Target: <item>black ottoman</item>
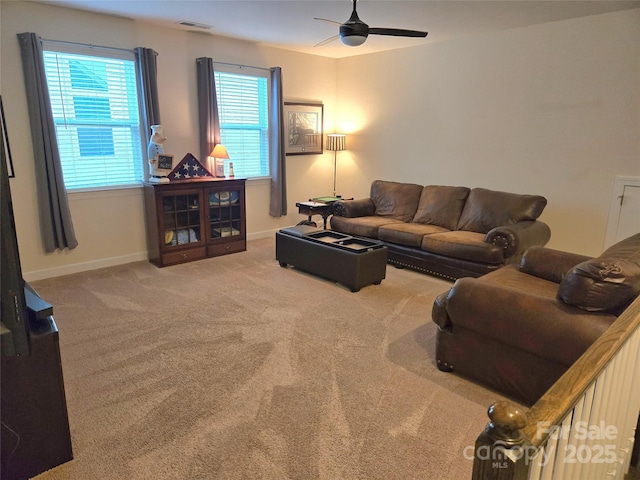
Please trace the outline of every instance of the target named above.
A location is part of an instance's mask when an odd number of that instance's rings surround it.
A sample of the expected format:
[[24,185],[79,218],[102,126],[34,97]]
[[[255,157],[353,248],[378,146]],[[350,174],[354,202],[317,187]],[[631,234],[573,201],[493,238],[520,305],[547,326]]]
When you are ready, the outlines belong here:
[[372,284],[380,284],[386,275],[387,249],[382,242],[374,240],[356,237],[329,230],[321,230],[305,225],[280,229],[276,234],[276,258],[282,267],[290,265],[318,276],[340,283],[348,288],[353,292],[359,291],[362,287]]

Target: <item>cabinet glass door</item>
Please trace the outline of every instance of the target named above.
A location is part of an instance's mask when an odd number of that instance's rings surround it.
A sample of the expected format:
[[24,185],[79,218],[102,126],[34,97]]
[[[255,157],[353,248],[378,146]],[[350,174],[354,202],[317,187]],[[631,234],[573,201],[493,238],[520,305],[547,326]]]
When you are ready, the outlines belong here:
[[189,194],[163,195],[162,200],[162,222],[164,234],[164,247],[168,248],[197,243],[201,241],[201,236],[200,213],[201,209],[199,193],[187,193]]
[[239,237],[243,235],[242,224],[241,190],[238,188],[231,188],[223,190],[210,190],[208,196],[209,206],[209,232],[211,240],[227,237]]

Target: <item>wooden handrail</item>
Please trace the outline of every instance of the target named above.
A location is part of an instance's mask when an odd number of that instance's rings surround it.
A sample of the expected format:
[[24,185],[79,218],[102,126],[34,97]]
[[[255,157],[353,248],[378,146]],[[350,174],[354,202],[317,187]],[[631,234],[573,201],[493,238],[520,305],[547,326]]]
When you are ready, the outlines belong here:
[[[527,478],[530,466],[519,460],[518,454],[525,450],[529,453],[541,447],[548,441],[552,428],[539,429],[540,424],[551,427],[560,425],[568,413],[572,410],[625,344],[640,327],[640,295],[585,352],[549,389],[528,411],[519,412],[518,407],[508,402],[497,402],[490,407],[488,413],[491,421],[480,435],[476,443],[476,459],[474,463],[473,480],[494,479],[514,480]],[[478,447],[492,449],[491,458],[499,461],[483,461],[478,455]],[[508,431],[517,441],[506,443],[499,437],[503,431]],[[516,449],[515,454],[509,455],[508,449]],[[496,415],[496,409],[500,414]]]
[[595,380],[636,329],[640,327],[640,295],[616,320],[554,384],[547,391],[531,408],[527,414],[528,422],[522,431],[526,443],[538,447],[546,441],[547,435],[540,435],[537,429],[539,422],[548,422],[548,425],[557,425],[570,409],[576,404],[580,397]]

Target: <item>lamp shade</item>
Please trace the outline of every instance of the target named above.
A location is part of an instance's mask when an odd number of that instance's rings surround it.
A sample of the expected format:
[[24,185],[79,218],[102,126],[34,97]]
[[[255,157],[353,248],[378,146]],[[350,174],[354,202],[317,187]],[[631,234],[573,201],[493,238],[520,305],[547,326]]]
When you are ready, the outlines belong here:
[[229,157],[227,150],[225,146],[221,144],[216,144],[213,149],[209,156],[215,158],[228,159]]
[[327,137],[327,150],[332,151],[341,151],[346,149],[346,135],[342,134],[328,134]]

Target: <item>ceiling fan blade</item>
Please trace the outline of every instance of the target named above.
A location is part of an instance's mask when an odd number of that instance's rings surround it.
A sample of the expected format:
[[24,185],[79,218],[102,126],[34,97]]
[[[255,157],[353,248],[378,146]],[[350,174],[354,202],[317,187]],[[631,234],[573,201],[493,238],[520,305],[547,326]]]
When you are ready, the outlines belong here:
[[322,18],[314,17],[315,21],[316,20],[327,22],[336,25],[340,26],[342,24],[339,22],[330,20]]
[[384,35],[392,36],[415,37],[426,37],[428,34],[428,32],[417,31],[413,30],[398,29],[390,28],[369,28],[369,34]]
[[313,47],[317,47],[325,45],[339,38],[339,35],[335,35],[333,36],[328,38],[314,45]]
[[369,34],[406,37],[413,37],[424,38],[429,34],[423,31],[389,28],[371,28],[359,18],[356,9],[357,0],[352,0],[353,4],[353,9],[350,17],[346,22],[341,23],[322,18],[314,17],[315,20],[323,21],[329,23],[339,26],[339,35],[334,36],[318,43],[313,47],[325,45],[338,38],[346,45],[353,47],[363,44],[366,40]]

